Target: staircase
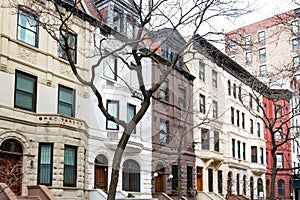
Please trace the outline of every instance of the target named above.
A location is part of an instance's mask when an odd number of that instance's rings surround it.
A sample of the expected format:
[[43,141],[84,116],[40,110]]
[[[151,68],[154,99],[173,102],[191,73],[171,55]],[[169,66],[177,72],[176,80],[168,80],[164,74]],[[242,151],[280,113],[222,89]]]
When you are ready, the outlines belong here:
[[26,196],[16,196],[5,183],[0,183],[0,199],[3,200],[55,200],[54,196],[52,194],[48,188],[46,186],[42,185],[27,186],[28,190],[28,195]]
[[226,196],[226,200],[250,200],[244,196],[240,195],[228,194]]
[[225,198],[216,193],[212,192],[207,193],[215,200],[225,200]]
[[214,198],[207,193],[202,191],[198,191],[196,198],[198,200],[214,200]]

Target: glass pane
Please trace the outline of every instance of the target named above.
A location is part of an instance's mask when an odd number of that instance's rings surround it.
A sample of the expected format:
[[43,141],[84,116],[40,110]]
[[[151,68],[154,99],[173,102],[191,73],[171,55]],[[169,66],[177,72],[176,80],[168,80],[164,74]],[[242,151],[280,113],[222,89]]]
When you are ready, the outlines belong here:
[[67,147],[65,148],[64,159],[64,164],[66,165],[70,165],[74,166],[75,164],[75,149],[73,148]]
[[25,93],[21,91],[16,91],[16,95],[15,99],[16,97],[15,105],[17,106],[31,110],[34,108],[32,108],[33,104],[33,96],[31,94]]
[[40,169],[39,180],[40,178],[39,184],[43,184],[50,185],[51,181],[51,165],[40,165],[40,167],[39,165]]
[[33,80],[35,79],[22,74],[17,74],[17,87],[15,87],[19,90],[25,91],[29,93],[33,93],[35,81]]
[[132,105],[128,105],[127,114],[127,120],[128,122],[132,119],[135,114],[135,107]]
[[75,172],[75,167],[73,166],[66,166],[65,164],[64,169],[64,185],[74,185],[76,181]]
[[104,63],[104,76],[109,77],[107,78],[115,79],[115,62],[114,58],[110,57],[109,57],[105,59],[103,65]]
[[73,92],[72,90],[60,87],[59,92],[59,101],[64,102],[70,104],[74,103],[73,102]]
[[51,164],[51,145],[42,145],[41,148],[40,157],[41,155],[40,160],[40,164]]
[[59,103],[58,114],[60,114],[68,116],[72,116],[72,105],[61,103]]

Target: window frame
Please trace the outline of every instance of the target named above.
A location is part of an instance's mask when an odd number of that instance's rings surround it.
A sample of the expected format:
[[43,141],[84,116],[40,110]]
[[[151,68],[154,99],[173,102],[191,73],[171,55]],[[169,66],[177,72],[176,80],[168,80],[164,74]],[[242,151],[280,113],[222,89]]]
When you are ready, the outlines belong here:
[[233,139],[232,139],[231,143],[232,151],[232,157],[235,158],[235,154],[236,156],[235,152],[236,154],[235,150],[236,152],[235,145],[235,141],[237,140]]
[[291,22],[292,28],[292,33],[298,33],[299,31],[299,21],[297,20],[295,20]]
[[[114,114],[108,113],[111,115],[115,117],[115,118],[119,118],[119,111],[120,113],[119,109],[120,111],[119,105],[119,101],[117,100],[107,100],[106,103],[106,108],[108,112],[109,112],[108,108],[109,104],[116,104],[117,108],[117,110],[116,117]],[[118,124],[107,119],[106,120],[106,130],[119,130],[119,126]],[[115,124],[115,128],[111,127],[109,127],[109,123],[113,123]]]
[[[60,114],[67,116],[74,117],[75,117],[75,105],[76,99],[75,101],[76,95],[76,91],[73,89],[59,84],[58,87],[58,94],[57,109],[57,113]],[[63,90],[66,92],[66,91],[71,93],[68,94],[71,94],[72,98],[72,103],[70,104],[71,103],[61,101],[60,97],[60,91]],[[61,104],[70,105],[71,105],[71,115],[68,115],[60,112],[60,106]]]
[[[74,187],[76,187],[77,183],[77,163],[78,151],[78,147],[70,145],[65,145],[64,150],[64,169],[63,182],[63,186]],[[67,148],[72,149],[73,149],[75,154],[74,158],[73,162],[74,160],[74,167],[73,165],[66,165],[65,162],[66,150]],[[72,167],[73,166],[74,168],[73,175],[74,177],[74,181],[71,183],[67,183],[65,182],[66,178],[65,175],[66,177],[66,171],[68,171],[71,169],[66,169],[66,166]]]
[[[169,126],[169,121],[161,119],[160,121],[159,128],[159,141],[161,145],[165,145],[169,144],[170,141],[169,140],[170,127]],[[162,125],[165,125],[166,129],[167,130],[163,130],[162,128]],[[166,141],[163,141],[162,139],[165,138],[164,140]],[[165,137],[162,137],[163,136]]]
[[262,77],[266,77],[267,73],[267,71],[266,64],[262,64],[264,65],[260,65],[259,68],[259,76]]
[[257,163],[257,146],[251,146],[251,162],[253,163]]
[[[38,166],[37,180],[37,184],[40,185],[40,184],[48,186],[52,186],[53,174],[53,143],[39,143],[38,158]],[[50,163],[44,164],[40,163],[42,162],[41,153],[42,155],[42,146],[46,145],[49,146],[50,146]],[[41,181],[41,176],[42,178],[41,171],[41,165],[45,165],[49,166],[50,171],[49,172],[49,181],[48,183],[44,182]]]
[[[136,161],[132,159],[128,159],[123,163],[122,168],[123,166],[122,175],[122,190],[127,191],[140,192],[141,190],[141,168],[140,164]],[[136,165],[134,169],[130,164],[132,165]],[[127,163],[129,166],[126,166]]]
[[203,128],[201,128],[201,149],[204,150],[210,150],[210,133],[209,129]]
[[73,37],[74,41],[74,47],[73,47],[69,44],[68,45],[70,50],[71,56],[73,56],[73,60],[76,65],[77,61],[77,34],[69,31],[63,30],[61,30],[60,33],[59,37],[58,52],[58,56],[63,59],[66,60],[68,60],[66,53],[64,51],[62,46],[65,46],[63,37],[65,37],[66,36],[62,36],[62,33],[66,34],[67,32],[68,39],[68,43],[69,43],[69,38],[72,37]]
[[235,50],[235,41],[231,39],[229,42],[229,50],[230,52],[234,52]]
[[213,118],[217,119],[218,117],[218,105],[217,101],[213,100],[212,102],[213,106],[213,116],[212,114]]
[[252,63],[252,52],[246,52],[246,56],[245,63],[248,64]]
[[[186,88],[183,86],[178,86],[178,106],[184,109],[188,108],[187,107],[186,100]],[[180,97],[180,94],[184,95],[182,96],[184,97]]]
[[160,97],[161,97],[163,101],[169,102],[169,81],[167,78],[160,86]]
[[[128,103],[127,104],[127,122],[129,122],[131,120],[136,113],[136,105]],[[132,115],[130,119],[129,112],[130,108],[133,108],[133,116]],[[132,134],[136,134],[136,126],[135,124],[134,131],[133,129]]]
[[292,38],[292,51],[298,51],[299,49],[299,42],[298,38],[294,38],[293,40]]
[[218,88],[218,75],[217,71],[213,70],[212,71],[212,87],[214,88]]
[[300,59],[299,55],[295,56],[293,58],[293,68],[299,68],[300,66]]
[[252,45],[252,36],[251,35],[247,35],[246,37],[245,35],[245,43],[246,47],[251,47]]
[[[103,75],[104,77],[114,81],[117,81],[118,73],[118,62],[117,58],[110,55],[111,56],[109,56],[104,59],[103,66]],[[110,66],[113,62],[113,68]],[[108,73],[107,71],[108,69]]]
[[214,130],[214,151],[215,151],[219,152],[220,150],[220,135],[219,131]]
[[265,31],[259,31],[258,34],[258,41],[259,43],[264,42],[265,42],[266,38],[265,33]]
[[204,63],[200,62],[199,63],[198,67],[199,65],[199,79],[203,81],[205,81],[205,67]]
[[[37,77],[27,73],[17,70],[15,72],[15,79],[14,98],[14,107],[17,108],[33,112],[36,112],[37,96]],[[19,93],[21,93],[32,96],[31,97],[31,108],[28,108],[24,106],[17,104],[17,97]],[[18,77],[21,78],[25,79],[32,82],[33,85],[32,89],[32,93],[29,92],[18,88]]]
[[205,106],[205,96],[204,95],[200,93],[199,96],[199,111],[204,114],[205,114],[206,111]]
[[[39,25],[37,21],[37,20],[33,19],[36,17],[28,11],[19,7],[18,9],[17,24],[17,37],[16,35],[17,40],[23,42],[27,44],[35,47],[38,48],[39,32]],[[28,28],[22,25],[21,26],[20,20],[21,16],[24,16],[26,19],[26,21],[29,21],[28,18],[36,22],[36,27],[35,31],[31,30]],[[25,30],[25,32],[29,31],[29,32],[34,34],[35,38],[34,39],[34,44],[32,44],[26,41],[26,37],[25,40],[22,40],[19,35],[21,30]],[[32,27],[31,24],[30,26]]]
[[[280,179],[279,181],[278,179],[277,188],[278,196],[280,197],[284,197],[285,195],[285,184],[284,180]],[[283,187],[280,187],[281,186]]]
[[266,48],[260,48],[259,51],[259,59],[260,61],[265,60],[266,60],[266,55],[267,57],[266,52]]

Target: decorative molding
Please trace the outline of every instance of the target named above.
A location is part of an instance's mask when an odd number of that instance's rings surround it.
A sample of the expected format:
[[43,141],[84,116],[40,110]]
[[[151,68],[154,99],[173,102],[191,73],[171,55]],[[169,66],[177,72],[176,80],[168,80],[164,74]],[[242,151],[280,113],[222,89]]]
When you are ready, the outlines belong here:
[[18,58],[19,58],[23,61],[29,62],[29,63],[33,64],[37,64],[37,53],[31,50],[25,48],[21,46],[18,46]]
[[67,65],[62,63],[60,66],[60,73],[63,75],[65,75],[69,77],[73,78],[73,73],[70,66]]

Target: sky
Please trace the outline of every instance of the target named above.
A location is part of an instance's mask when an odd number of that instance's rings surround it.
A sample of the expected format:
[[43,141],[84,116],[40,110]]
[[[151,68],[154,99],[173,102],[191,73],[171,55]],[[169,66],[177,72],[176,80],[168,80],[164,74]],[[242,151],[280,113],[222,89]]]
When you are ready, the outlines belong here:
[[233,23],[228,23],[226,27],[224,27],[224,31],[227,32],[246,25],[265,19],[277,14],[285,12],[295,8],[300,7],[293,3],[293,0],[251,0],[252,6],[254,10],[253,12],[248,14],[244,16],[242,16],[234,20]]

